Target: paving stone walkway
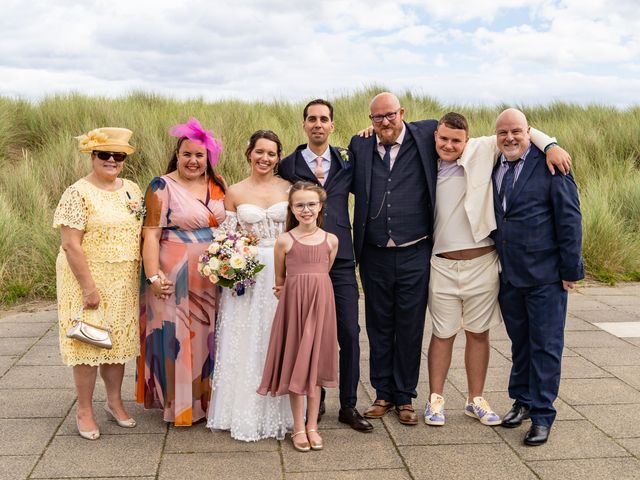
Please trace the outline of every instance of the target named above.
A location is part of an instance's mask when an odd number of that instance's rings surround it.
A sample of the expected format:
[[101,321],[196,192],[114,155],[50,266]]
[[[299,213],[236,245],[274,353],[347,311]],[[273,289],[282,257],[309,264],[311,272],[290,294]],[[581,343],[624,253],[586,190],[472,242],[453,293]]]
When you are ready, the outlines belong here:
[[[235,442],[225,432],[211,433],[200,424],[190,428],[172,428],[163,423],[158,411],[145,411],[133,403],[133,366],[128,364],[123,395],[139,424],[134,430],[122,429],[107,420],[101,408],[95,408],[102,435],[96,443],[83,440],[76,434],[74,422],[75,399],[70,368],[61,365],[57,342],[56,314],[53,305],[32,313],[0,310],[0,479],[107,478],[162,479],[378,479],[640,479],[640,283],[615,286],[586,285],[570,296],[561,387],[557,403],[558,417],[547,445],[533,448],[521,444],[527,425],[514,429],[485,427],[462,414],[466,385],[463,357],[464,335],[457,338],[450,374],[444,391],[447,399],[447,424],[443,427],[426,427],[422,422],[416,427],[403,427],[392,414],[375,422],[375,432],[362,435],[337,422],[337,391],[330,392],[326,415],[320,424],[325,440],[325,451],[302,454],[295,452],[288,441]],[[492,351],[485,396],[500,415],[507,411],[511,403],[506,393],[510,359],[510,343],[503,326],[492,331]],[[362,412],[372,399],[373,392],[368,381],[368,344],[362,331],[362,382],[359,395],[359,407]],[[424,356],[416,409],[423,409],[427,390],[426,354],[430,330],[425,333]],[[100,380],[95,396],[98,407],[106,395]],[[598,324],[620,323],[624,328],[603,330]],[[629,336],[619,337],[607,332],[617,331]]]

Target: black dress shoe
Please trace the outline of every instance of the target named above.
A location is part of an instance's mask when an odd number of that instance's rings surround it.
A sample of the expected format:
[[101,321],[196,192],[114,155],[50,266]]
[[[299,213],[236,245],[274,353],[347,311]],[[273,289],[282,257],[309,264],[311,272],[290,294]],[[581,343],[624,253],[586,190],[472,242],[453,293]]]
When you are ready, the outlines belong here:
[[[317,423],[320,423],[322,416],[325,414],[326,410],[324,400],[321,400],[319,407],[318,415],[317,419]],[[308,409],[305,414],[305,426],[307,422],[309,417],[309,414]]]
[[532,424],[524,439],[524,444],[532,446],[538,446],[543,444],[547,442],[549,435],[550,427]]
[[508,428],[513,428],[517,427],[521,425],[523,420],[531,418],[529,416],[530,408],[526,405],[520,402],[516,401],[513,405],[509,412],[505,414],[502,420],[501,426]]
[[322,417],[326,412],[326,409],[324,400],[321,400],[319,407],[318,416],[318,420],[316,421],[320,422]]
[[358,412],[356,408],[352,407],[340,408],[338,420],[342,423],[349,425],[353,429],[360,432],[371,432],[373,429],[373,425],[368,421]]

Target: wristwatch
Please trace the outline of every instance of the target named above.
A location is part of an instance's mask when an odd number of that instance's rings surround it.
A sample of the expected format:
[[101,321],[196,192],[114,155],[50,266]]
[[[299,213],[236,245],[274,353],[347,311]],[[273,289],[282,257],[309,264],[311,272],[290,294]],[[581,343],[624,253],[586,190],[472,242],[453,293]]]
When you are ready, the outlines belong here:
[[146,282],[148,285],[152,285],[154,282],[160,278],[159,274],[155,274],[148,278],[146,278]]

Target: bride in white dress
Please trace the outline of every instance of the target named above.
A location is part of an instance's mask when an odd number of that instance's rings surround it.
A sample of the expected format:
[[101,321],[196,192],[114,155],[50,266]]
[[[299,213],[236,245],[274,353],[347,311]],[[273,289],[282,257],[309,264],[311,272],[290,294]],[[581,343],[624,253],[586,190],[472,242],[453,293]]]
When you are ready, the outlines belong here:
[[273,174],[281,156],[282,146],[276,134],[265,129],[253,133],[245,153],[251,168],[251,175],[242,181],[229,187],[225,197],[226,219],[223,228],[239,228],[256,234],[261,239],[258,247],[260,260],[266,266],[257,276],[255,285],[246,289],[244,295],[233,296],[230,289],[224,289],[217,320],[216,353],[211,401],[209,405],[207,427],[212,429],[229,430],[234,440],[255,441],[265,438],[283,439],[293,423],[288,397],[259,396],[256,392],[261,380],[272,324],[277,302],[272,289],[275,282],[273,247],[277,236],[283,232],[286,218],[289,183]]

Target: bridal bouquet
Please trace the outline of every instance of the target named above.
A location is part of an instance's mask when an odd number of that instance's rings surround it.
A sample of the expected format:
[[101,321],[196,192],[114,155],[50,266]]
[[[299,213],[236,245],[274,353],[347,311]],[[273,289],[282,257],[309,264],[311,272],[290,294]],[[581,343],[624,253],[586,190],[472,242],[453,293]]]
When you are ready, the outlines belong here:
[[240,231],[224,231],[217,234],[205,252],[199,258],[198,271],[202,276],[206,277],[213,283],[233,290],[233,295],[243,295],[246,288],[255,284],[255,277],[266,265],[259,263],[257,245],[260,239],[252,234]]

